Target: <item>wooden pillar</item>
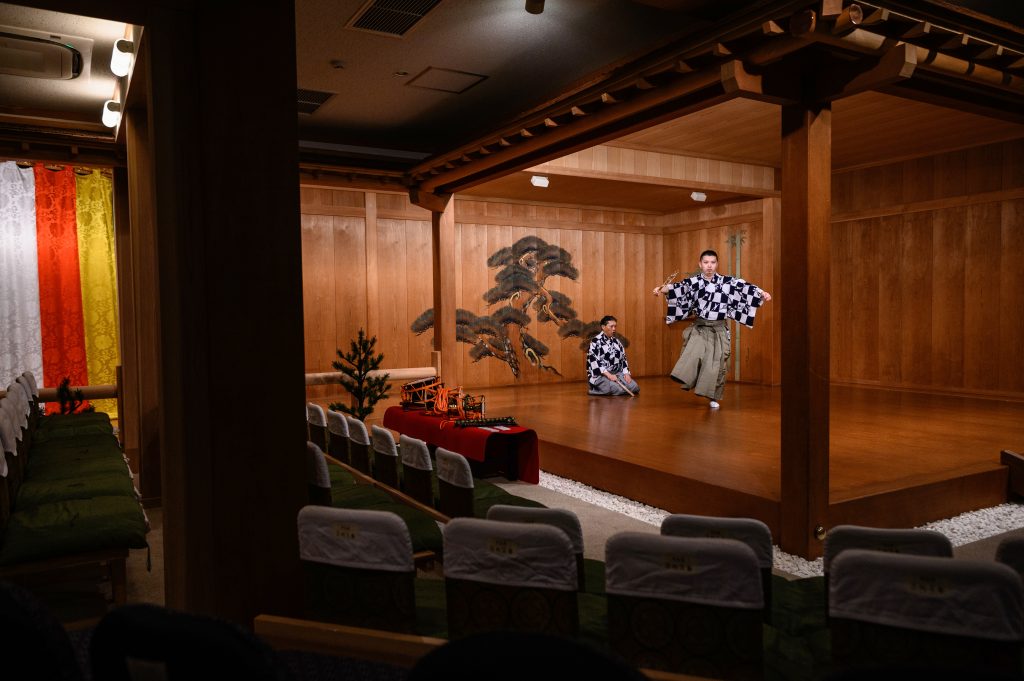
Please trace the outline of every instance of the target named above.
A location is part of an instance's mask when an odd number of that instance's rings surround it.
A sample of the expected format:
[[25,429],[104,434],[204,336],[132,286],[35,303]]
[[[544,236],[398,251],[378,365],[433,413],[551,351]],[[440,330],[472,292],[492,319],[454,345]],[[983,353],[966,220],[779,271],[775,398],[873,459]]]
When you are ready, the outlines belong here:
[[133,446],[138,456],[139,489],[146,504],[159,504],[162,492],[160,447],[161,419],[160,368],[160,309],[153,302],[159,300],[159,266],[154,225],[156,215],[152,148],[146,108],[126,109],[123,123],[128,163],[127,192],[129,215],[126,221],[118,223],[119,300],[121,304],[122,345],[127,416],[136,415],[134,430],[129,419],[125,448],[131,460]]
[[454,199],[449,199],[443,210],[432,210],[433,299],[434,305],[434,350],[440,353],[441,375],[446,384],[453,387],[458,385],[461,374],[457,349],[455,313],[455,240]]
[[831,167],[831,107],[826,104],[813,106],[791,105],[782,108],[782,194],[780,252],[783,268],[779,300],[781,316],[782,367],[780,545],[785,551],[809,558],[821,555],[823,543],[815,536],[817,527],[827,528],[829,441],[829,266]]
[[306,501],[302,295],[297,140],[294,3],[277,2],[264,4],[208,3],[150,7],[145,33],[150,48],[149,97],[156,211],[154,228],[158,255],[161,375],[161,422],[166,602],[170,607],[214,615],[251,627],[256,613],[300,614],[302,578],[295,524],[297,512]]

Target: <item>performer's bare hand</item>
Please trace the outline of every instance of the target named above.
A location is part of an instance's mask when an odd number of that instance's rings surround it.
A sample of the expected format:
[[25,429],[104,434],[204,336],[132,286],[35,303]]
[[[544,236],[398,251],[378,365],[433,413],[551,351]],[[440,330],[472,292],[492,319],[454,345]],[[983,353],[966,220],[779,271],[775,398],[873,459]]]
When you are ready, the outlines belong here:
[[765,302],[771,301],[772,300],[772,296],[766,291],[762,290],[762,296]]
[[662,290],[663,287],[659,286],[653,289],[653,294],[654,296],[658,296],[661,294]]

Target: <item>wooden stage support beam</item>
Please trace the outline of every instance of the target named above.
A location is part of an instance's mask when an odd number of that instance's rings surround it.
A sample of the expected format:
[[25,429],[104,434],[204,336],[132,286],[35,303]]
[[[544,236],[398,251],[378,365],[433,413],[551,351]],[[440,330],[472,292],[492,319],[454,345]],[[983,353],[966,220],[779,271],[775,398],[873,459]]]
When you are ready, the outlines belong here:
[[782,325],[781,483],[780,488],[781,547],[788,552],[812,559],[822,553],[821,528],[827,529],[829,440],[829,269],[831,166],[831,106],[827,104],[791,105],[782,108],[782,198],[780,246],[783,270],[779,300]]
[[457,349],[455,311],[455,201],[449,199],[442,210],[432,210],[432,253],[433,275],[434,329],[434,350],[440,353],[440,376],[451,385],[459,385],[459,366]]

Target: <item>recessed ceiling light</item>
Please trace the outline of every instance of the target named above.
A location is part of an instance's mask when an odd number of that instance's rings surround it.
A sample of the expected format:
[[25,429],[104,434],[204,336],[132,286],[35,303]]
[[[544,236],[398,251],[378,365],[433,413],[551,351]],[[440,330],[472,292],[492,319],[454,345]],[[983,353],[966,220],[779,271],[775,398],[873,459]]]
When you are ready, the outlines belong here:
[[404,70],[397,70],[393,72],[393,76],[398,77],[404,77],[409,75],[409,72]]
[[536,187],[547,188],[549,185],[549,178],[546,176],[533,175],[530,181],[532,185]]
[[698,202],[703,202],[707,200],[707,196],[705,192],[693,191],[690,195],[691,199]]

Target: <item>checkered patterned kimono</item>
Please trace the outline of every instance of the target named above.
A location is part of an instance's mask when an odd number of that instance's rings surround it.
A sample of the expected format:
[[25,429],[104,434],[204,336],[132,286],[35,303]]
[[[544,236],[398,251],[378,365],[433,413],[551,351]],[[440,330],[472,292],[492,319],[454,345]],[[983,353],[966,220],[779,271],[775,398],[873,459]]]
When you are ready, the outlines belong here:
[[727,319],[732,319],[749,327],[753,326],[756,310],[763,302],[761,291],[758,287],[741,279],[716,273],[709,281],[699,274],[669,285],[664,291],[668,306],[666,320],[668,324],[684,319],[692,313],[701,318],[713,321]]
[[629,372],[624,346],[614,336],[610,338],[601,331],[592,340],[588,349],[587,364],[590,385],[595,385],[602,376],[604,371],[617,375]]

